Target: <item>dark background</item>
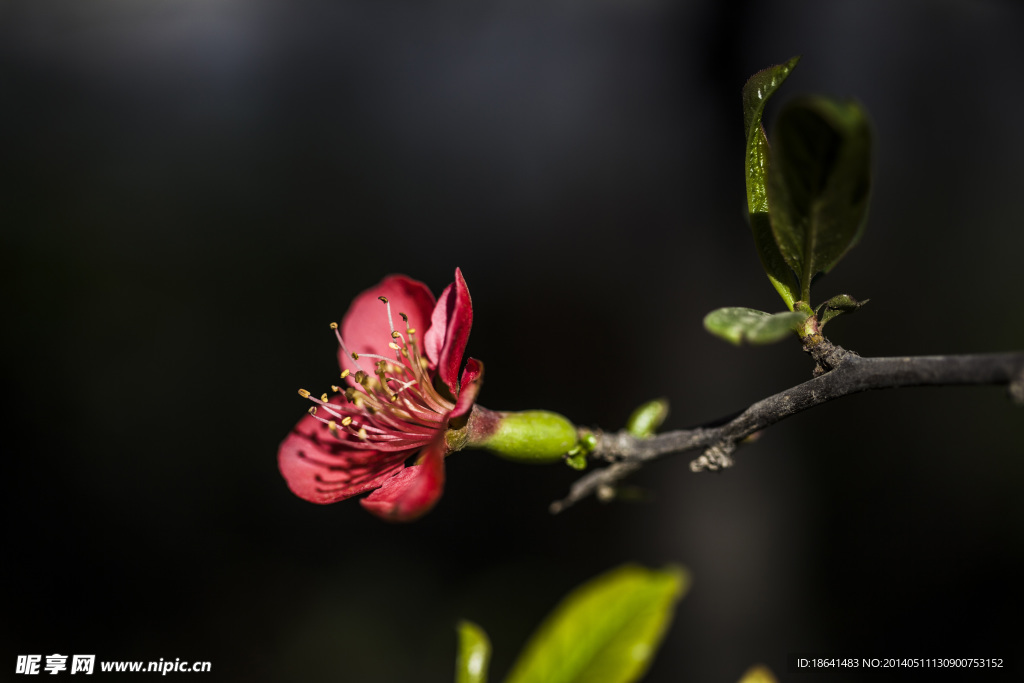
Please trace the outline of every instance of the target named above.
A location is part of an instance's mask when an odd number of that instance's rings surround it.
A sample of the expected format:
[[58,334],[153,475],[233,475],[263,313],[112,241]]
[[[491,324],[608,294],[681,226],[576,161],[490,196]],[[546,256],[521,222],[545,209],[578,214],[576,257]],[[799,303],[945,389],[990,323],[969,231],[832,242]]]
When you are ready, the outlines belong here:
[[214,681],[451,681],[458,617],[482,623],[495,643],[492,678],[499,682],[530,631],[568,588],[623,561],[686,564],[695,578],[647,681],[735,681],[749,664],[765,661],[783,680],[826,680],[785,671],[789,652],[838,652],[861,656],[1013,658],[1019,652],[1024,566],[1024,414],[997,388],[912,389],[847,397],[774,426],[723,475],[690,475],[687,457],[667,458],[634,478],[650,494],[642,504],[584,504],[553,518],[545,510],[577,476],[566,467],[528,468],[469,451],[449,458],[447,491],[435,511],[415,525],[387,526],[350,501],[321,508],[290,495],[276,468],[276,446],[307,408],[295,389],[325,390],[338,372],[328,322],[340,319],[353,296],[391,272],[406,272],[439,292],[462,267],[476,306],[469,352],[488,366],[481,403],[493,409],[550,408],[584,424],[617,429],[640,402],[663,394],[673,403],[668,428],[717,418],[810,377],[811,364],[793,341],[766,348],[733,348],[702,331],[701,316],[723,305],[783,308],[760,269],[744,220],[740,88],[750,73],[799,53],[805,57],[776,101],[805,91],[857,97],[870,110],[876,129],[874,201],[866,237],[816,289],[818,301],[842,291],[873,300],[860,314],[830,324],[831,338],[866,355],[994,351],[1024,348],[1022,253],[1024,12],[1012,2],[750,2],[631,0],[352,1],[0,2],[0,107],[5,501],[3,670],[10,672],[17,654],[96,653],[98,660],[211,660]]

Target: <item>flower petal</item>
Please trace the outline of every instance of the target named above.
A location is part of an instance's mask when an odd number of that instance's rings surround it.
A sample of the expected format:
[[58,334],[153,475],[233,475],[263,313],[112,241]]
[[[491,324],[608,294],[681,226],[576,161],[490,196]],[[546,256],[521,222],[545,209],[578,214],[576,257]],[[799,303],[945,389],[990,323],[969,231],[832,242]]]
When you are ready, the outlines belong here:
[[[405,324],[398,313],[405,313],[409,319],[409,326],[423,334],[430,324],[432,310],[435,304],[434,296],[425,285],[404,275],[390,275],[375,286],[363,292],[356,297],[343,318],[341,329],[341,334],[350,352],[378,354],[387,357],[394,357],[394,353],[387,345],[394,340],[390,337],[391,326],[388,320],[387,307],[378,298],[384,295],[389,301],[395,330],[405,335]],[[339,348],[339,363],[343,369],[348,369],[354,372],[358,369],[352,359]],[[373,373],[373,362],[364,365],[365,371]]]
[[310,502],[322,504],[336,502],[375,489],[403,468],[404,460],[414,451],[410,450],[385,453],[369,450],[352,449],[346,442],[335,438],[322,423],[307,414],[279,446],[278,459],[279,469],[293,493]]
[[460,269],[455,270],[455,281],[445,289],[433,310],[430,327],[423,339],[424,349],[429,361],[437,368],[438,375],[454,396],[458,393],[458,373],[471,329],[473,314],[470,294]]
[[444,438],[438,438],[424,449],[417,464],[406,468],[384,482],[382,486],[370,495],[360,501],[363,507],[379,517],[389,521],[412,521],[422,516],[434,506],[440,497],[443,490],[444,478]]
[[457,418],[469,412],[472,407],[481,388],[484,367],[482,362],[473,358],[469,358],[463,371],[460,383],[457,401],[454,410],[450,413],[449,418]]

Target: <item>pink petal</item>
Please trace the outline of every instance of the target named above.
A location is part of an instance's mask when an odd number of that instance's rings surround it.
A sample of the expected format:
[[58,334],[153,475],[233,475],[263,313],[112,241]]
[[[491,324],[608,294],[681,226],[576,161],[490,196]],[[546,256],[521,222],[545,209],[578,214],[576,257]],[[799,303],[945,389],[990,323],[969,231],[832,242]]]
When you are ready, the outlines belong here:
[[415,520],[430,510],[436,503],[442,494],[444,481],[444,439],[437,439],[424,449],[417,464],[406,468],[383,483],[381,487],[359,502],[372,513],[386,520],[403,522]]
[[473,358],[469,358],[461,378],[457,401],[455,407],[448,417],[456,418],[468,413],[474,404],[481,387],[483,375],[483,363]]
[[433,310],[430,328],[424,336],[423,340],[425,352],[432,365],[436,366],[438,375],[454,396],[458,393],[458,373],[471,329],[473,313],[469,291],[460,269],[455,270],[455,281],[445,289]]
[[[409,325],[423,335],[430,323],[432,310],[435,304],[434,296],[425,285],[404,275],[390,275],[375,286],[363,292],[356,297],[343,318],[341,329],[342,336],[350,352],[378,354],[390,358],[396,354],[387,346],[392,340],[386,305],[377,299],[383,295],[389,300],[394,328],[404,336],[406,327],[399,313],[405,313],[409,319]],[[358,369],[350,358],[339,348],[339,362],[342,368],[354,372]],[[372,373],[375,360],[361,365],[367,372]]]
[[306,415],[280,445],[278,455],[279,468],[289,487],[297,496],[311,502],[323,504],[336,502],[376,488],[403,468],[404,461],[412,451],[389,453],[352,449],[343,441],[336,439],[316,418]]

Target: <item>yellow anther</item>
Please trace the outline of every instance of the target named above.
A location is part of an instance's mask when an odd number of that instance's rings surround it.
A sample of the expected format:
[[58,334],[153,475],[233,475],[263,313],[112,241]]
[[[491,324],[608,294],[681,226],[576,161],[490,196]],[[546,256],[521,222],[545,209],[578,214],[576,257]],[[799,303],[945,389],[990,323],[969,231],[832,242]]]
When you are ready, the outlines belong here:
[[331,385],[331,388],[332,392],[337,393],[339,393],[341,391],[340,387],[339,387],[335,385]]
[[396,402],[398,397],[397,394],[391,394],[389,397],[389,401],[393,403]]
[[357,383],[362,384],[367,380],[368,376],[365,372],[360,370],[356,372],[354,378]]
[[396,343],[394,342],[390,342],[388,346],[392,349],[395,350],[400,350],[401,347]]
[[358,360],[359,356],[358,353],[354,352],[353,351],[350,355],[353,360]]
[[414,328],[409,328],[407,331],[407,333],[411,335],[416,334],[416,329]]
[[329,402],[329,397],[327,393],[326,392],[322,394],[320,398],[322,402],[326,403]]
[[401,354],[403,357],[408,358],[409,356],[408,350],[406,348],[402,348],[401,350]]
[[311,406],[308,410],[307,412],[311,415],[316,415],[317,411],[317,407],[315,406]]
[[310,396],[310,392],[304,389],[299,388],[301,389],[298,390],[299,395],[303,398],[307,398]]
[[428,362],[426,358],[422,357],[420,357],[419,361],[422,368],[425,369],[428,367]]
[[349,369],[345,369],[342,373],[341,371],[340,377],[343,379],[347,378],[351,373]]
[[341,422],[343,426],[349,426],[352,422],[352,418],[349,416],[345,416],[342,420]]
[[356,435],[362,440],[366,440],[367,436],[367,432],[366,432],[365,428],[360,428]]
[[335,421],[334,420],[330,420],[327,425],[329,429],[332,433],[337,431],[337,425]]
[[338,328],[338,324],[335,322],[331,322],[330,324],[330,328],[332,329],[336,329]]
[[392,331],[391,336],[392,338],[396,338],[396,339],[400,337],[400,333],[396,331]]
[[388,302],[388,298],[384,296],[381,296],[377,298],[383,303],[387,304]]

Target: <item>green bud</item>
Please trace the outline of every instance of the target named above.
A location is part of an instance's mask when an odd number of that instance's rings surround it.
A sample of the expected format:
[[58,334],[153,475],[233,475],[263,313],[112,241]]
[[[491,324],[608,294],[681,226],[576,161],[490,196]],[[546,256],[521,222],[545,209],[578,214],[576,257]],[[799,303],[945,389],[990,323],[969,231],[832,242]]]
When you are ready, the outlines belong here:
[[475,406],[468,425],[468,439],[467,446],[484,448],[503,458],[518,462],[531,463],[550,463],[562,461],[564,455],[574,448],[577,442],[577,429],[568,419],[556,413],[537,410],[518,412],[506,412],[478,411],[479,406]]
[[664,421],[668,414],[668,399],[661,398],[644,403],[634,411],[627,422],[626,429],[632,436],[643,439],[648,438],[654,434]]

